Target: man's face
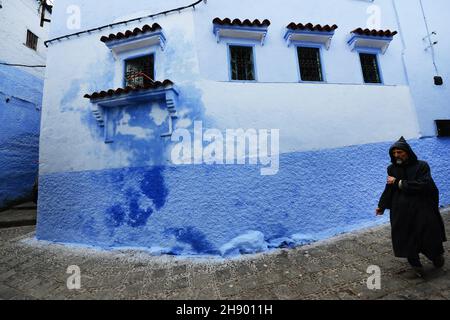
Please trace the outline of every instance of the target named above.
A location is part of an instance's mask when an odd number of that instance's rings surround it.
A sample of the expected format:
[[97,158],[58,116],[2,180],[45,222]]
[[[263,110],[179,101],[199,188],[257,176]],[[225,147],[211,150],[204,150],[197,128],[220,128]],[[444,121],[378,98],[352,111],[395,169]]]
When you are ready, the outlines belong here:
[[393,155],[396,160],[397,164],[401,164],[407,161],[408,159],[408,154],[406,151],[399,149],[394,149],[393,151]]

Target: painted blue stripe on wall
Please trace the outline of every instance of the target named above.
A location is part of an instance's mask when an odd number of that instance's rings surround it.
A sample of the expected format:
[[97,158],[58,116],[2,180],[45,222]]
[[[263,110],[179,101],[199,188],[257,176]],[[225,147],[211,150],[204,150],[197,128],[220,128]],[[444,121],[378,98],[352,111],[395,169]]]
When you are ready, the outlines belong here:
[[[281,156],[279,174],[275,176],[260,176],[260,168],[253,166],[197,166],[134,168],[98,171],[64,173],[45,175],[40,178],[40,197],[37,239],[60,242],[93,245],[105,248],[116,247],[134,247],[160,248],[160,252],[182,255],[207,255],[216,254],[229,255],[261,251],[272,247],[305,243],[330,237],[337,234],[387,222],[389,217],[376,218],[374,212],[384,187],[387,166],[390,161],[388,154],[390,142],[311,152],[286,154]],[[430,163],[436,183],[440,189],[442,204],[450,204],[450,186],[445,182],[450,174],[450,139],[432,138],[410,142],[420,158]],[[262,238],[263,244],[254,243]]]

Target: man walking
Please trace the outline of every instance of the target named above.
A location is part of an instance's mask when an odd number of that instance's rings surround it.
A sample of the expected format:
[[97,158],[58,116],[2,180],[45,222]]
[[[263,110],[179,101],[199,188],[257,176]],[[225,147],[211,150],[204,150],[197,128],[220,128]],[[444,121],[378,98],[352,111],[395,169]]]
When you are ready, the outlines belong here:
[[376,210],[377,215],[383,215],[386,209],[390,209],[390,217],[392,229],[392,240],[395,257],[407,258],[417,276],[424,277],[424,270],[419,255],[421,253],[431,260],[436,268],[442,268],[445,262],[443,242],[447,241],[443,221],[439,209],[439,192],[432,178],[429,165],[424,161],[420,161],[403,137],[391,147],[389,152],[392,162],[388,169],[387,185],[382,195]]

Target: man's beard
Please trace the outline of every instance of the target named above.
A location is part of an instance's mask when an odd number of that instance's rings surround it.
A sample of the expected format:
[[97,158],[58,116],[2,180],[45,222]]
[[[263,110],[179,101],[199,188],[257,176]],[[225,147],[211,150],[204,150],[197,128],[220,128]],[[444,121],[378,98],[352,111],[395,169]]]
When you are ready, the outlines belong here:
[[405,162],[401,159],[396,159],[396,160],[397,165],[401,165]]

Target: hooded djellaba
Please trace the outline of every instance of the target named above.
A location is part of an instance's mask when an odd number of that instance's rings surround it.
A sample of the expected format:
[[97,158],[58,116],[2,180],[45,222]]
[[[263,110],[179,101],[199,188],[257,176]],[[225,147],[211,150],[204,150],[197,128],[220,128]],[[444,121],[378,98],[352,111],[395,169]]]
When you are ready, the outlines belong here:
[[[432,178],[430,168],[427,162],[419,160],[403,136],[391,147],[389,152],[393,163],[388,168],[388,175],[397,179],[395,183],[386,185],[378,206],[383,211],[390,208],[390,217],[392,229],[392,240],[395,257],[408,258],[421,253],[434,262],[438,257],[443,258],[444,249],[443,242],[447,241],[442,217],[439,208],[439,191]],[[397,161],[393,153],[397,149],[405,151],[408,155],[408,160],[402,163]]]

